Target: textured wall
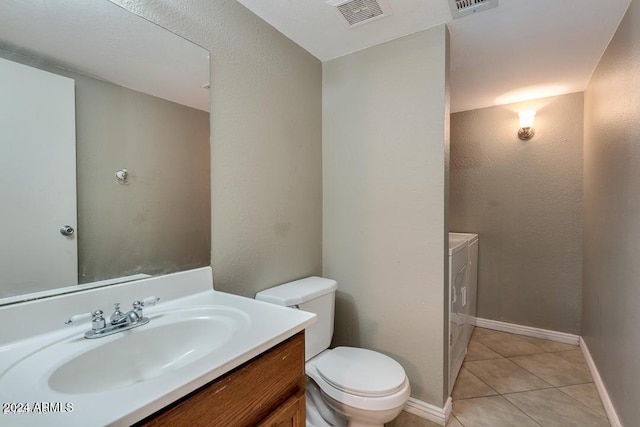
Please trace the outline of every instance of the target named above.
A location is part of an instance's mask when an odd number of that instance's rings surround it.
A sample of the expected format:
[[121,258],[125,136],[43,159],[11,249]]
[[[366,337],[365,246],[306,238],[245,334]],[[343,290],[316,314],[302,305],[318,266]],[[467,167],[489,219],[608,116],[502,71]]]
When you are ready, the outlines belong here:
[[334,345],[351,345],[369,348],[391,355],[403,365],[410,378],[413,397],[441,406],[444,401],[445,321],[445,278],[444,239],[446,230],[445,199],[445,130],[448,101],[446,94],[447,32],[445,25],[421,32],[323,63],[323,169],[324,173],[323,274],[338,281]]
[[640,127],[640,103],[638,98],[640,91],[640,2],[634,0],[598,66],[585,93],[585,156],[584,241],[583,336],[623,425],[628,426],[638,425],[640,414],[638,399],[640,391],[640,268],[638,257],[640,250]]
[[[583,95],[578,93],[517,104],[487,108],[453,114],[451,119],[450,230],[479,233],[478,317],[573,333],[581,333],[582,204]],[[530,141],[520,141],[516,135],[519,124],[517,112],[530,107],[537,110],[534,126],[537,134]]]
[[321,273],[322,194],[321,113],[322,69],[319,61],[234,0],[190,0],[147,2],[117,0],[122,5],[211,50],[211,163],[212,185],[212,262],[215,288],[252,297],[257,291],[293,279]]

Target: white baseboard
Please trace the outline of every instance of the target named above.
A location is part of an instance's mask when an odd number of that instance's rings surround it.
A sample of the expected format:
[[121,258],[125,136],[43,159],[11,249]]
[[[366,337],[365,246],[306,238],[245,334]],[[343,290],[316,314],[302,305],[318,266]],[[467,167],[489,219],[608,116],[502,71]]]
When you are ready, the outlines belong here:
[[550,340],[567,344],[575,345],[579,345],[580,341],[580,336],[572,334],[520,325],[487,319],[477,318],[475,320],[475,325],[479,327],[532,337]]
[[411,397],[405,406],[404,411],[405,411],[442,426],[445,426],[448,420],[452,410],[452,400],[449,396],[443,408],[438,407]]
[[605,386],[600,376],[596,366],[585,342],[580,336],[580,347],[586,362],[593,378],[595,386],[599,394],[610,423],[612,427],[622,427],[622,426]]

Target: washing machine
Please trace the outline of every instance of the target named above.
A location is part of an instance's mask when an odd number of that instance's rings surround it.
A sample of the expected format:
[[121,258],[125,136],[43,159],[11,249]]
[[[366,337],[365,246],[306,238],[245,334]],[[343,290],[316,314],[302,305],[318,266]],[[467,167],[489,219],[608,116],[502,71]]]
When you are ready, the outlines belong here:
[[478,256],[478,235],[473,233],[458,233],[450,232],[449,237],[449,275],[450,313],[449,392],[450,394],[467,352],[467,347],[474,329],[476,316],[477,286],[478,272],[477,268]]
[[468,273],[468,241],[467,237],[453,236],[449,234],[449,294],[450,308],[449,312],[450,316],[449,343],[449,394],[450,394],[465,357],[467,346],[465,340],[465,333],[467,297]]
[[478,247],[479,243],[478,234],[472,233],[450,233],[450,236],[456,240],[467,239],[467,255],[468,266],[467,270],[468,280],[465,293],[466,305],[466,317],[464,331],[464,338],[467,346],[471,338],[475,324],[477,313],[477,294],[478,272]]

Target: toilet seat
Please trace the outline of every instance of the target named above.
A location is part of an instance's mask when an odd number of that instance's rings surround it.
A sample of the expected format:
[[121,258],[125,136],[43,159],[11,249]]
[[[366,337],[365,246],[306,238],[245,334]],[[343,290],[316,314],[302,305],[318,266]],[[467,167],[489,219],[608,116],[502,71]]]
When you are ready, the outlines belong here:
[[347,347],[339,347],[332,350],[326,350],[308,361],[305,366],[306,374],[331,398],[345,405],[364,410],[382,411],[402,406],[406,403],[410,393],[409,381],[402,367],[396,361],[382,354],[369,350]]
[[337,347],[315,362],[315,366],[324,380],[334,387],[347,393],[365,397],[380,397],[392,394],[400,390],[406,376],[404,370],[400,364],[386,355],[373,351],[359,348],[345,347]]

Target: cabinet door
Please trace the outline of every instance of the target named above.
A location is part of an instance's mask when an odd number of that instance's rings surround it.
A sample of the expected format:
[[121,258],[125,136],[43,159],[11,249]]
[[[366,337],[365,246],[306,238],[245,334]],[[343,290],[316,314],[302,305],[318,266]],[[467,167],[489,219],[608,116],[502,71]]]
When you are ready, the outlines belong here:
[[[304,395],[305,389],[304,356],[304,330],[291,338],[234,370],[139,423],[135,426],[154,427],[244,427],[260,425],[305,427],[305,412]],[[283,422],[290,413],[289,423]]]
[[294,395],[257,425],[259,427],[304,427],[306,419],[305,416],[305,399],[304,392],[302,389],[298,394]]

